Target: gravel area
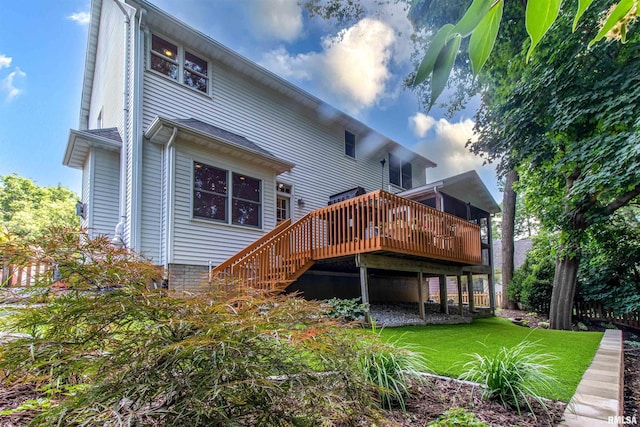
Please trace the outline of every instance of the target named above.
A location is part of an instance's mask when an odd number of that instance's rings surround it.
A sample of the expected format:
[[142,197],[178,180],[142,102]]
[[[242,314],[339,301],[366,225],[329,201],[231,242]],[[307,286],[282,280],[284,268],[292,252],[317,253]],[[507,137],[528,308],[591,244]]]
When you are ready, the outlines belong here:
[[447,315],[439,313],[440,307],[438,304],[426,304],[426,317],[424,320],[420,318],[418,304],[405,303],[401,304],[371,304],[370,309],[370,313],[373,320],[375,320],[377,326],[384,327],[392,327],[414,325],[454,324],[463,323],[471,323],[472,317],[465,317],[451,314]]

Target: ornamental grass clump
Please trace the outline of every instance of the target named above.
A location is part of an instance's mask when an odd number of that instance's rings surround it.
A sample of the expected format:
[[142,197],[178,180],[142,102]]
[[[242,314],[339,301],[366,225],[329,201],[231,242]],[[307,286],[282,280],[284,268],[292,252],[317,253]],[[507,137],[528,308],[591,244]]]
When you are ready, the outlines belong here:
[[[323,315],[324,306],[292,296],[271,296],[236,284],[231,295],[213,285],[194,295],[179,294],[152,286],[161,281],[165,273],[131,251],[112,247],[106,239],[89,239],[85,232],[59,230],[35,243],[12,238],[0,242],[3,260],[17,266],[33,263],[48,264],[53,269],[36,277],[24,309],[3,318],[2,331],[24,334],[0,347],[0,368],[5,386],[31,384],[37,386],[41,399],[33,401],[29,409],[35,412],[34,425],[99,425],[280,426],[351,425],[356,418],[369,417],[374,423],[377,415],[379,389],[363,371],[362,360],[371,357],[395,375],[402,375],[403,364],[389,368],[375,357],[378,340],[360,329],[351,329]],[[385,347],[387,354],[394,354],[393,348]]]
[[546,409],[547,405],[541,395],[551,390],[557,383],[552,371],[548,362],[552,356],[535,352],[536,344],[528,341],[524,341],[513,347],[509,348],[503,347],[494,355],[486,355],[472,354],[473,360],[466,363],[463,368],[464,372],[459,379],[480,383],[484,386],[482,392],[483,398],[496,400],[506,407],[515,408],[519,413],[524,406],[532,412],[531,399]]
[[390,342],[381,342],[374,323],[372,327],[372,338],[368,341],[360,360],[363,371],[367,380],[376,386],[381,405],[385,408],[390,409],[397,404],[404,412],[406,408],[405,399],[409,394],[409,385],[411,380],[422,381],[424,372],[428,372],[427,363],[423,356],[416,352],[407,344],[402,344],[398,341]]

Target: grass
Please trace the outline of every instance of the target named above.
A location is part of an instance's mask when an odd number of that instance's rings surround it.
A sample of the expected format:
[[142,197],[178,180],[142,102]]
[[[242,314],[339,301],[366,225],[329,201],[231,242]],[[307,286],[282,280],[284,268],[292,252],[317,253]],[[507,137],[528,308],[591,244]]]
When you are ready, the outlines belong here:
[[413,326],[383,329],[381,335],[389,339],[396,339],[400,342],[413,346],[414,351],[421,352],[426,359],[429,367],[436,374],[455,378],[462,374],[464,364],[472,359],[471,354],[476,353],[481,355],[496,354],[501,347],[514,347],[524,340],[538,343],[538,352],[552,355],[549,361],[560,386],[542,397],[568,402],[573,395],[585,371],[589,366],[598,347],[603,334],[594,332],[578,332],[523,328],[512,324],[508,319],[496,318],[478,319],[470,324],[450,325]]

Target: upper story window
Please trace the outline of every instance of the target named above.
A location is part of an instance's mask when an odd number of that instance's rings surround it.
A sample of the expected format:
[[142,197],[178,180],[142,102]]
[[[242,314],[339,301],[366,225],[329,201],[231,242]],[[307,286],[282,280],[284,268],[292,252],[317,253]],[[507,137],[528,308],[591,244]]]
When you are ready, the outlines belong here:
[[150,68],[166,76],[204,93],[208,93],[208,83],[209,79],[208,70],[208,62],[203,59],[179,46],[168,41],[152,33],[151,51],[150,54]]
[[389,156],[389,181],[390,183],[405,189],[412,189],[412,166],[410,162],[403,161],[399,158],[390,153]]
[[356,139],[354,134],[348,131],[345,131],[345,155],[354,158],[356,157],[355,147],[356,145]]
[[[228,223],[230,217],[232,224],[257,227],[261,227],[262,211],[262,203],[261,180],[205,164],[198,162],[194,162],[193,217],[213,220]],[[228,185],[231,179],[231,186]]]

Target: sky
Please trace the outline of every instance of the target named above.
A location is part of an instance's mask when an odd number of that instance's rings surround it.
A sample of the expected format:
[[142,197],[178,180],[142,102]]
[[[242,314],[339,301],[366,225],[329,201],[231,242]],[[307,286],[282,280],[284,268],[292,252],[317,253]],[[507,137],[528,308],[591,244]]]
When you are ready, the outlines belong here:
[[[427,182],[476,169],[498,203],[503,199],[498,189],[494,168],[468,152],[464,144],[473,137],[473,117],[477,99],[452,118],[446,118],[442,109],[434,108],[426,115],[415,94],[403,87],[403,81],[413,67],[411,35],[412,29],[402,5],[392,1],[381,5],[377,0],[362,0],[367,12],[359,21],[345,25],[317,18],[309,19],[295,0],[151,0],[155,5],[239,53],[396,141],[437,163],[437,168],[427,170]],[[82,172],[61,165],[70,129],[78,129],[81,91],[89,17],[90,0],[0,0],[0,175],[16,173],[44,186],[62,185],[80,194]]]

